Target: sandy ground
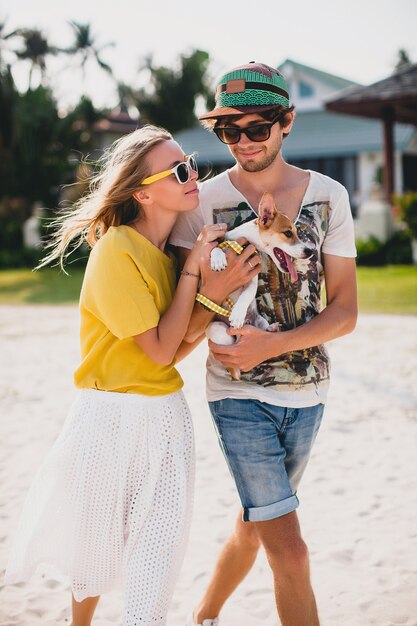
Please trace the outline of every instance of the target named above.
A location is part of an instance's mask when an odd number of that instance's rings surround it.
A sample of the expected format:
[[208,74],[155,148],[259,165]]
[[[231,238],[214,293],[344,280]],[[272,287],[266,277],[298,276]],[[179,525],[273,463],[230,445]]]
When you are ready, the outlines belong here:
[[[299,514],[305,538],[310,548],[313,580],[323,626],[417,626],[417,384],[417,317],[361,316],[356,332],[329,345],[333,361],[333,381],[324,422],[299,493],[301,504]],[[0,487],[0,570],[4,571],[10,539],[30,480],[60,428],[73,395],[72,372],[78,361],[78,316],[76,307],[0,307]],[[195,511],[188,550],[169,615],[169,626],[181,626],[206,585],[217,554],[232,525],[239,506],[234,487],[216,441],[204,399],[204,362],[206,349],[203,345],[181,365],[186,393],[194,417],[198,455]],[[68,581],[45,569],[24,584],[0,587],[0,625],[5,626],[49,626],[70,623]],[[273,600],[271,575],[264,554],[260,553],[252,572],[223,609],[221,626],[278,626]],[[107,626],[120,623],[121,593],[116,591],[102,598],[96,613],[95,626]]]

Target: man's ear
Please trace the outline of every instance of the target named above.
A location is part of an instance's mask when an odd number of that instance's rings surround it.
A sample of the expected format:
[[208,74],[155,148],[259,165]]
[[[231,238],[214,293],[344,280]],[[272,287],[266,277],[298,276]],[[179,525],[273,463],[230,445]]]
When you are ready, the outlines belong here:
[[140,189],[140,190],[134,193],[133,192],[133,197],[138,203],[143,204],[149,204],[151,200],[151,196],[148,191],[147,189]]
[[290,132],[295,119],[295,111],[291,111],[285,115],[286,124],[284,127],[281,123],[281,130],[286,134]]
[[272,194],[268,192],[265,192],[262,197],[258,209],[259,215],[258,220],[258,224],[260,227],[269,228],[277,214],[277,210],[275,204]]

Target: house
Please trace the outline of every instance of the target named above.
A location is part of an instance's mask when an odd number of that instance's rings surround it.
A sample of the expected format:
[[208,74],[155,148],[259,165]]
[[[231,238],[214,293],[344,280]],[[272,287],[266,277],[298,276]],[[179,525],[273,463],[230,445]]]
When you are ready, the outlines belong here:
[[133,131],[143,125],[138,119],[132,118],[125,103],[121,100],[118,106],[112,110],[106,115],[98,120],[93,126],[93,131],[95,138],[95,149],[99,154],[120,137]]
[[[365,237],[374,234],[383,240],[388,236],[390,228],[390,207],[384,202],[380,203],[380,219],[374,202],[378,201],[376,187],[382,183],[383,161],[383,132],[379,120],[354,117],[326,110],[325,103],[346,90],[354,88],[357,84],[351,81],[288,59],[278,66],[288,81],[291,99],[296,107],[296,122],[290,134],[284,141],[283,154],[288,162],[307,169],[313,169],[328,175],[342,183],[348,189],[358,236]],[[219,172],[233,164],[228,148],[213,135],[197,125],[191,129],[176,134],[176,138],[186,153],[197,151],[198,161],[206,172],[209,167],[214,172]],[[396,193],[417,188],[417,128],[398,123],[394,130],[393,142],[395,150],[394,159],[395,167]],[[366,217],[368,210],[372,212],[372,220]]]
[[[396,123],[411,124],[417,127],[417,64],[405,63],[389,76],[371,85],[363,87],[357,86],[344,90],[326,102],[327,110],[350,115],[380,120],[384,133],[384,186],[387,199],[391,199],[395,186],[394,144],[393,137],[394,128]],[[405,190],[417,191],[417,156],[410,151],[403,156],[403,179]]]

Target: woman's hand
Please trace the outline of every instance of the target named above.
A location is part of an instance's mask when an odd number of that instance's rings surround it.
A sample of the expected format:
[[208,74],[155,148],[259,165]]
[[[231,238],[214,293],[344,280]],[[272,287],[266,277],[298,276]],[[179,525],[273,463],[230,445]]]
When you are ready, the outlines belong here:
[[236,254],[232,249],[228,247],[224,250],[227,258],[227,266],[223,271],[219,272],[211,270],[210,263],[210,254],[211,250],[214,246],[212,245],[210,249],[206,248],[200,263],[201,279],[200,292],[207,297],[218,303],[222,302],[235,290],[246,284],[256,276],[260,270],[260,259],[253,244],[249,244],[245,238],[238,238],[237,240],[242,246],[246,245],[246,247],[240,255]]
[[217,245],[218,240],[222,240],[227,229],[227,225],[223,223],[208,225],[204,225],[188,257],[183,269],[194,274],[200,274],[200,267],[202,260],[206,263],[207,258],[209,258],[211,251]]

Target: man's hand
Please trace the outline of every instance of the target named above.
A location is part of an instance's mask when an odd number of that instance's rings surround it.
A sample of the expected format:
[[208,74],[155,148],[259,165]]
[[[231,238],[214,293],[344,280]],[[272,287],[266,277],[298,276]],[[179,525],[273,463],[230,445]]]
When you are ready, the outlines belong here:
[[[239,329],[228,328],[228,334],[238,337],[238,342],[230,346],[226,346],[214,343],[209,340],[209,347],[215,358],[219,361],[227,368],[235,368],[244,371],[249,371],[257,365],[273,357],[277,357],[287,351],[286,343],[285,332],[271,333],[249,325],[246,325]],[[278,343],[281,343],[282,350],[280,352]]]
[[305,349],[316,346],[351,332],[354,328],[357,316],[355,259],[323,254],[326,284],[327,302],[326,308],[310,321],[295,328],[285,331],[269,332],[250,326],[244,326],[240,329],[229,329],[228,333],[239,337],[238,343],[231,346],[222,346],[209,341],[209,346],[215,357],[227,368],[231,367],[247,371],[264,361],[295,350]]

